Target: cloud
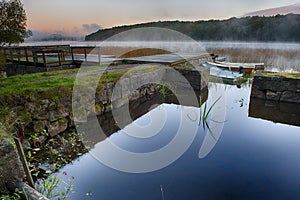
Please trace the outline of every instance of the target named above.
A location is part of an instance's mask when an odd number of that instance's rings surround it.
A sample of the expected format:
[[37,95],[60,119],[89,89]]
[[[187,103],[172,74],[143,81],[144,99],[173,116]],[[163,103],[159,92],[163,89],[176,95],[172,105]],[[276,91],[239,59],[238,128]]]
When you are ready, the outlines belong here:
[[38,31],[32,30],[32,36],[26,39],[25,41],[29,41],[27,42],[34,41],[61,41],[65,40],[69,41],[74,40],[82,40],[84,39],[83,35],[75,34],[71,34],[67,32],[61,31],[48,32]]
[[58,36],[64,39],[74,40],[75,39],[81,40],[85,37],[83,36],[90,34],[99,30],[99,29],[103,29],[103,27],[97,24],[94,23],[90,24],[82,24],[82,26],[80,27],[74,27],[70,29],[64,29],[52,31],[44,31],[32,30],[33,34],[32,36],[25,40],[29,41],[33,41],[48,40],[54,37],[55,35],[56,39]]
[[92,24],[84,24],[82,25],[83,31],[87,33],[91,33],[100,30],[98,29],[102,29],[104,28],[99,25],[94,23]]

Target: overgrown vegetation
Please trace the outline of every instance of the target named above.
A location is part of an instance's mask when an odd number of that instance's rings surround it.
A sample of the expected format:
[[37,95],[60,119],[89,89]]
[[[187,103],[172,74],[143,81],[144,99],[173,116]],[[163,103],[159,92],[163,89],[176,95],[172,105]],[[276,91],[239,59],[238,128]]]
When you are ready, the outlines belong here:
[[287,78],[300,79],[300,73],[293,73],[281,72],[277,73],[271,72],[262,72],[259,74],[266,76],[272,76],[283,77]]
[[[67,172],[63,172],[62,174],[52,174],[46,179],[39,179],[37,182],[37,190],[42,194],[49,199],[55,199],[64,200],[68,198],[70,193],[73,192],[74,192],[73,187],[74,187],[73,180],[74,182],[74,178],[73,176],[66,181],[65,182],[62,176],[66,176],[68,175]],[[63,188],[64,188],[64,190],[60,189]],[[63,183],[64,187],[62,185]]]
[[29,198],[25,191],[18,191],[18,189],[16,189],[16,191],[12,193],[10,192],[6,189],[4,189],[0,188],[0,200],[18,200],[22,199],[23,196],[26,200],[29,200]]
[[[269,17],[260,17],[256,16],[252,17],[235,18],[235,17],[225,20],[213,20],[205,21],[185,22],[177,21],[155,22],[133,25],[116,27],[108,29],[102,29],[95,33],[86,36],[86,40],[90,41],[97,40],[104,40],[116,34],[135,28],[152,27],[156,27],[172,29],[178,31],[191,37],[196,40],[204,40],[221,41],[226,40],[235,41],[300,41],[300,28],[299,23],[300,19],[300,15],[294,14],[290,14],[286,15],[280,15]],[[146,41],[153,37],[153,33],[145,31],[145,33],[141,32],[140,38]],[[156,40],[161,40],[170,39],[170,36],[166,35],[158,35]],[[138,37],[133,38],[125,38],[123,39],[135,41]]]

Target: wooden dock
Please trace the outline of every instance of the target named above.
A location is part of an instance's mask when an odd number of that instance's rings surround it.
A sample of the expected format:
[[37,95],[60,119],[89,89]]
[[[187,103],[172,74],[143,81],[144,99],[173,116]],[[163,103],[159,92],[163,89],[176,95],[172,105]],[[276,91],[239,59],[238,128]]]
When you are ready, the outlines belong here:
[[21,47],[3,47],[3,54],[5,59],[6,65],[9,64],[13,65],[15,64],[32,66],[41,67],[54,67],[63,65],[66,61],[65,57],[70,51],[70,46],[68,45],[54,45],[52,46],[37,46],[31,47],[27,46]]
[[[5,59],[5,63],[7,75],[21,74],[39,72],[80,67],[83,65],[99,65],[105,63],[112,63],[121,62],[138,64],[151,63],[155,63],[167,65],[175,65],[189,62],[198,65],[202,62],[211,61],[211,55],[204,53],[195,54],[179,53],[167,53],[169,52],[161,53],[161,52],[156,55],[152,52],[158,51],[156,49],[148,52],[148,50],[141,51],[143,56],[127,58],[126,56],[117,58],[113,55],[105,55],[101,54],[100,47],[90,46],[81,46],[59,45],[53,45],[51,46],[27,46],[3,47],[3,54]],[[137,51],[133,55],[138,56]]]
[[201,62],[201,60],[206,60],[206,59],[211,56],[208,54],[192,54],[182,53],[174,54],[176,53],[172,53],[168,54],[162,54],[156,55],[146,56],[131,58],[126,58],[122,59],[126,62],[131,63],[156,63],[170,65],[176,65],[192,61],[197,61]]
[[53,45],[49,46],[23,46],[3,47],[3,52],[5,63],[7,76],[8,75],[22,74],[49,71],[63,69],[74,68],[79,67],[83,65],[100,65],[101,63],[118,62],[122,59],[117,59],[112,55],[100,55],[100,47],[88,46],[81,46],[59,45]]
[[[90,62],[94,64],[102,62],[101,61],[100,48],[98,47],[87,46],[73,47],[69,45],[55,45],[51,46],[29,46],[7,47],[3,47],[3,54],[6,62],[15,65],[22,65],[40,67],[48,68],[74,64],[82,64],[82,62]],[[88,60],[89,55],[93,55],[93,58],[90,60]]]

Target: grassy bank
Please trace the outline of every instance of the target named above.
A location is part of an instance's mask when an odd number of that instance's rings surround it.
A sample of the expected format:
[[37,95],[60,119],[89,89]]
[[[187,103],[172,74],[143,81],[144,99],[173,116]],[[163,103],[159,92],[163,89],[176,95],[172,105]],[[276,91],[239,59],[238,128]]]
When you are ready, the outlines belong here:
[[[22,98],[26,97],[30,98],[39,99],[37,98],[44,99],[48,98],[50,99],[55,98],[59,95],[65,96],[71,94],[74,83],[78,69],[73,69],[69,70],[66,70],[47,72],[31,74],[20,75],[9,77],[0,81],[0,106],[9,104],[14,103],[8,101],[18,98]],[[98,85],[99,90],[105,83],[117,81],[127,70],[117,70],[117,71],[104,72]],[[98,66],[94,67],[86,67],[85,72],[90,75],[86,75],[86,79],[92,78],[97,70],[101,69],[101,67]]]
[[296,79],[300,79],[300,73],[291,73],[281,72],[277,73],[269,72],[262,72],[260,73],[259,74],[259,75],[268,76],[273,76],[282,77]]

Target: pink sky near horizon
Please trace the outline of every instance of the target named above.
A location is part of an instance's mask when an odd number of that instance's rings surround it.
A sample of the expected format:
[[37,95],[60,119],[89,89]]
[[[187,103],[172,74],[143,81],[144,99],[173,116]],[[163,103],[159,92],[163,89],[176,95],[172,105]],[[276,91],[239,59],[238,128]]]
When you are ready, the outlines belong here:
[[244,0],[228,0],[224,1],[218,0],[212,0],[208,1],[200,0],[188,0],[184,1],[180,0],[154,0],[150,1],[146,0],[70,0],[42,0],[38,1],[28,0],[22,0],[26,12],[28,29],[36,31],[49,32],[57,33],[58,32],[63,32],[72,34],[76,33],[81,34],[87,34],[94,31],[82,26],[84,24],[96,24],[106,28],[127,24],[143,23],[144,22],[173,20],[190,21],[214,19],[223,19],[233,17],[237,17],[245,14],[251,12],[264,9],[289,5],[294,4],[299,2],[299,0],[254,0],[250,1]]

